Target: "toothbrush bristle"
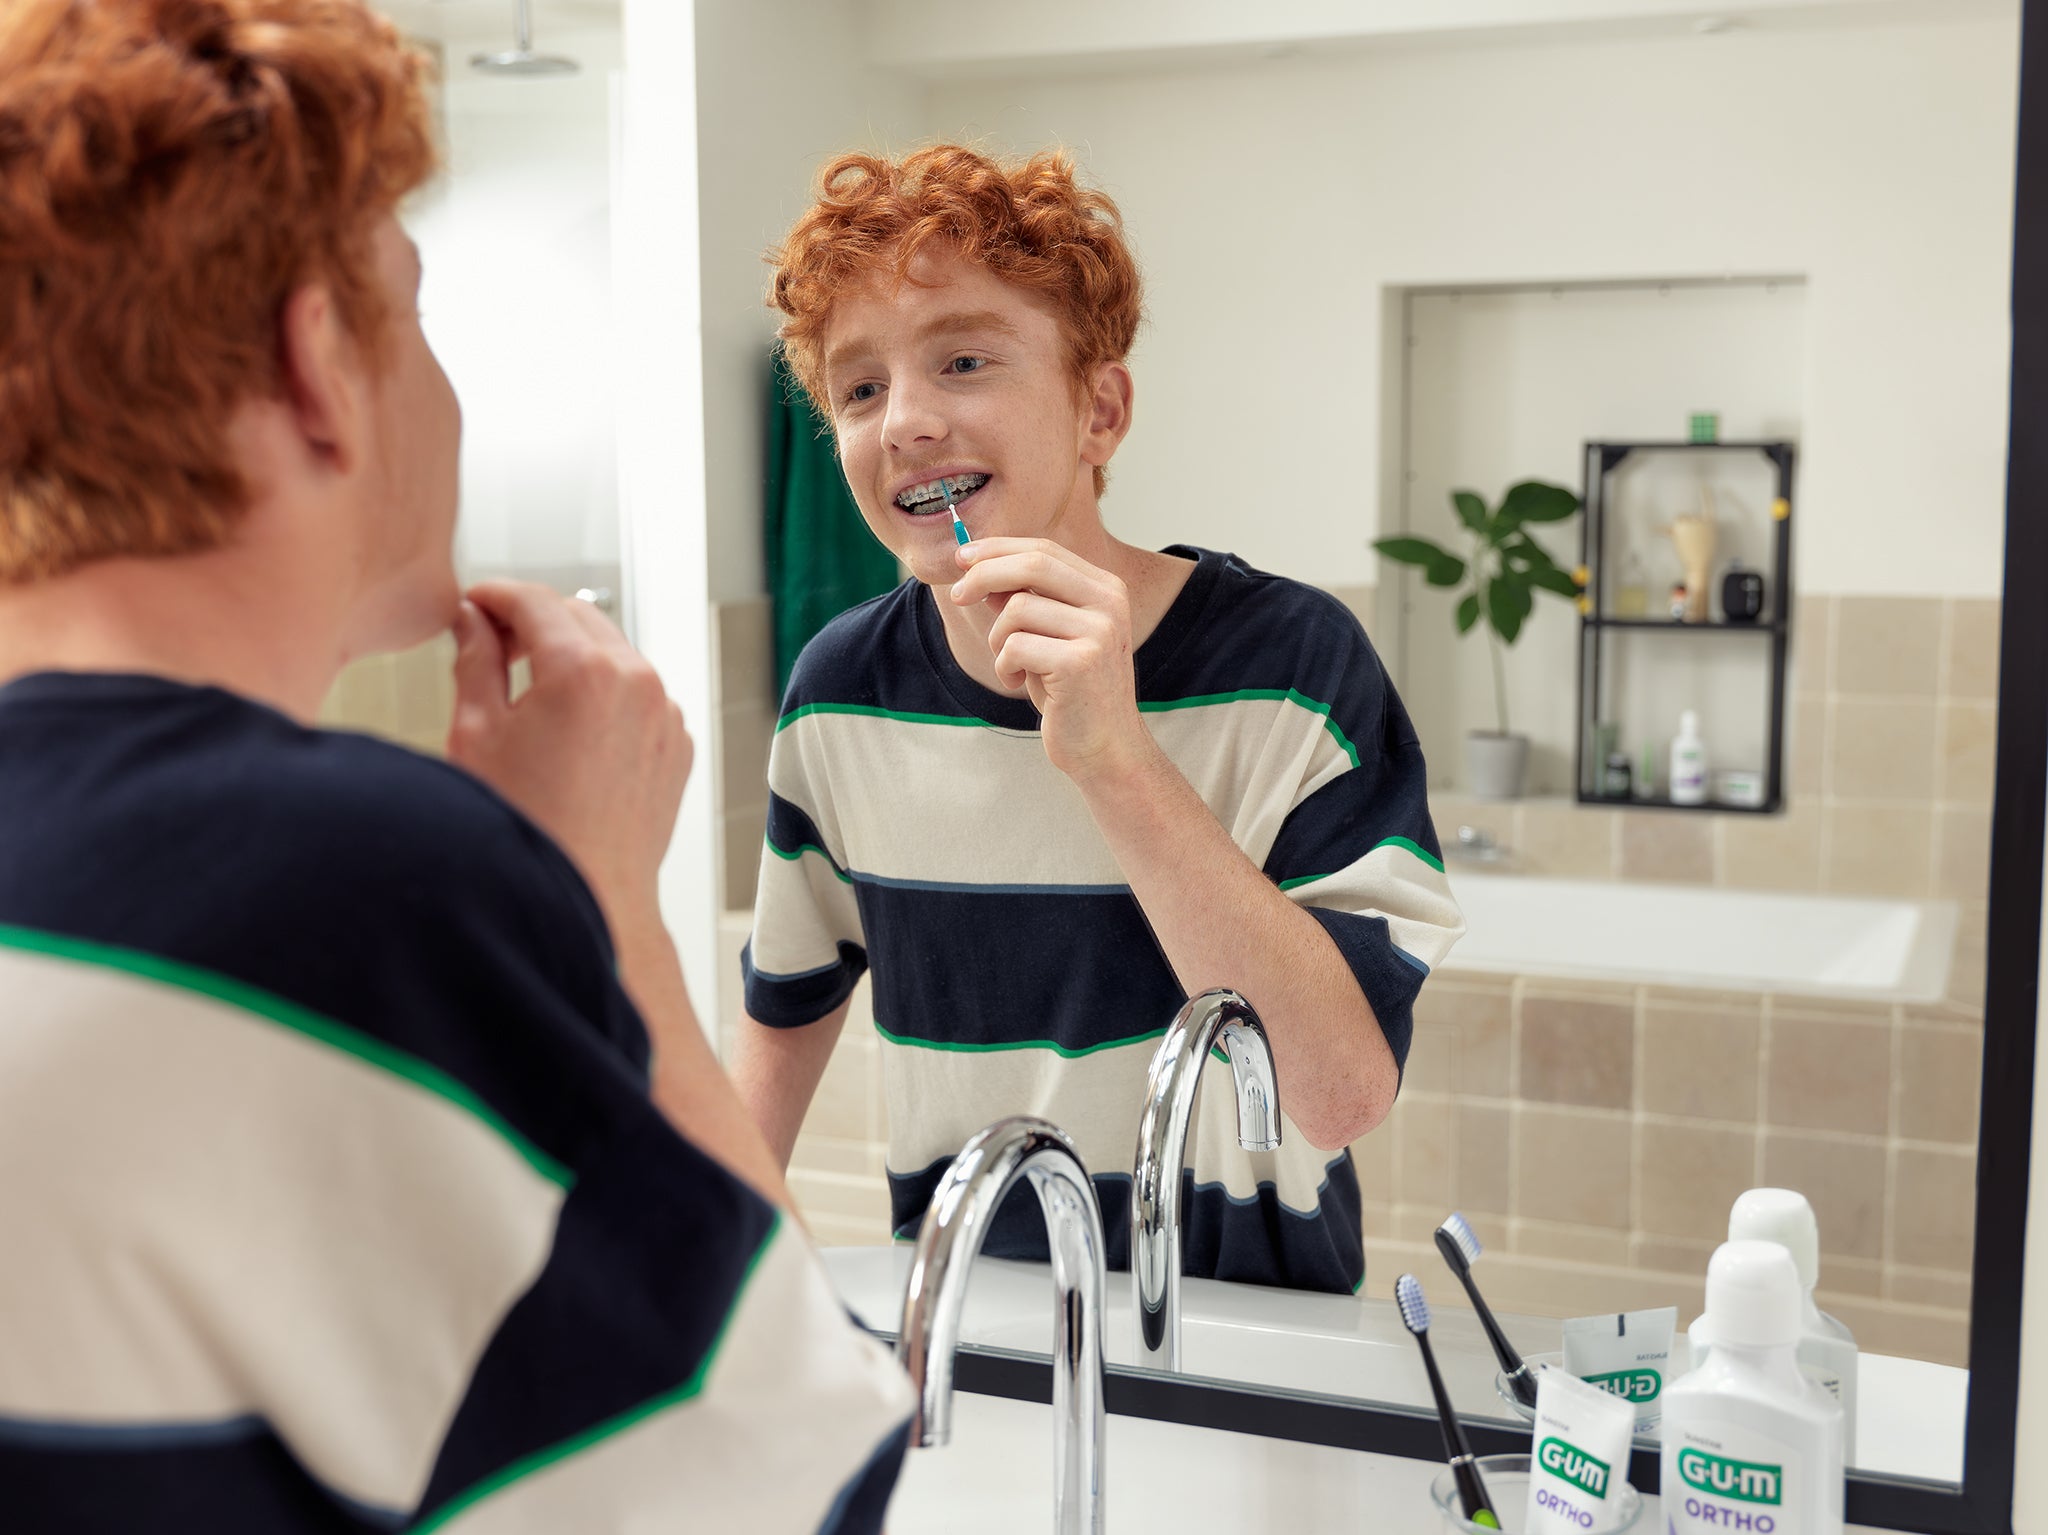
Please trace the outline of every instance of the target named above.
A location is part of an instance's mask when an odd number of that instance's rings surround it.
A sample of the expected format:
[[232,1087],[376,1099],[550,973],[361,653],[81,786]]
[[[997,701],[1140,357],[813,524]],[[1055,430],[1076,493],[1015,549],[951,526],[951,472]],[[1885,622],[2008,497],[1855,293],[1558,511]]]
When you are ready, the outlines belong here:
[[1430,1324],[1430,1311],[1419,1282],[1413,1274],[1404,1274],[1397,1280],[1396,1299],[1403,1323],[1412,1333],[1419,1334],[1426,1332]]
[[1468,1262],[1475,1261],[1483,1251],[1482,1245],[1466,1219],[1459,1212],[1454,1212],[1439,1226],[1439,1231],[1448,1236]]

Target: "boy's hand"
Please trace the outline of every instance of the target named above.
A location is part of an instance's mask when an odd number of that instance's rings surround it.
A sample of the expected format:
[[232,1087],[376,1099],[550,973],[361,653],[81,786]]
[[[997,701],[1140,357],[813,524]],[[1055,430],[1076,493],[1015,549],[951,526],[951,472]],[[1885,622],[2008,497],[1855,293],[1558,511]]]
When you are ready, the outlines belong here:
[[1079,783],[1136,769],[1158,751],[1137,710],[1129,597],[1122,581],[1048,540],[998,537],[975,541],[955,551],[964,573],[951,589],[951,600],[962,607],[985,602],[996,616],[988,637],[999,680],[1006,687],[1022,686],[1042,717],[1041,736],[1051,763]]
[[[656,874],[673,832],[694,749],[678,706],[668,698],[656,671],[595,608],[532,583],[495,581],[472,587],[456,621],[456,702],[448,746],[448,758],[490,784],[552,836],[590,883],[614,930],[656,912]],[[531,684],[516,701],[509,701],[509,666],[522,657],[530,662]]]

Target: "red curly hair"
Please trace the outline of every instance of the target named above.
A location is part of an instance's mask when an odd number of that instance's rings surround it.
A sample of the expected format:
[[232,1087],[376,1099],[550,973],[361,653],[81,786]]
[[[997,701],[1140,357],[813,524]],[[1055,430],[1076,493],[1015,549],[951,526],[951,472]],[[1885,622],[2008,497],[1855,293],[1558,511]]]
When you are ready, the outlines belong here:
[[[833,414],[823,380],[823,339],[836,300],[847,288],[885,274],[896,283],[906,281],[918,256],[935,245],[949,249],[1046,301],[1058,320],[1069,370],[1078,388],[1098,364],[1126,359],[1142,318],[1141,279],[1113,199],[1080,184],[1072,157],[1063,151],[1042,151],[1023,161],[1001,162],[964,146],[945,143],[894,160],[858,153],[843,154],[823,167],[814,203],[769,258],[775,266],[769,301],[787,317],[778,331],[791,369],[828,421]],[[1098,467],[1095,487],[1100,494],[1107,477]]]
[[330,286],[343,322],[374,367],[383,361],[387,316],[369,254],[376,222],[433,173],[436,158],[424,85],[428,62],[360,0],[0,0],[0,585],[42,580],[108,557],[174,555],[224,543],[251,496],[231,453],[226,430],[237,405],[280,390],[279,315],[291,291],[316,279]]

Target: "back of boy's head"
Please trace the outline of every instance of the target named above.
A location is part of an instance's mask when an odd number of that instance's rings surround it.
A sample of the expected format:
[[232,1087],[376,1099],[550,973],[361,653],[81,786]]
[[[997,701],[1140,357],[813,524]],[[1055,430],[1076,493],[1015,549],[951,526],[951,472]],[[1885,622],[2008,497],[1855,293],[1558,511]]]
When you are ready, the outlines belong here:
[[377,221],[430,175],[436,162],[424,89],[426,61],[360,0],[0,0],[0,586],[46,579],[106,557],[174,555],[225,543],[251,496],[227,440],[237,406],[280,393],[279,320],[290,292],[311,281],[327,284],[344,325],[372,366],[381,363],[388,321],[370,250]]
[[909,282],[911,265],[926,251],[957,254],[1037,296],[1057,317],[1071,377],[1079,388],[1098,365],[1126,360],[1142,316],[1142,283],[1115,204],[1106,194],[1080,184],[1071,155],[1047,150],[1020,161],[1000,161],[960,145],[928,147],[895,160],[859,153],[844,154],[822,168],[816,199],[770,258],[775,264],[770,300],[786,317],[779,332],[790,367],[827,420],[833,415],[823,376],[824,337],[836,299],[868,281]]

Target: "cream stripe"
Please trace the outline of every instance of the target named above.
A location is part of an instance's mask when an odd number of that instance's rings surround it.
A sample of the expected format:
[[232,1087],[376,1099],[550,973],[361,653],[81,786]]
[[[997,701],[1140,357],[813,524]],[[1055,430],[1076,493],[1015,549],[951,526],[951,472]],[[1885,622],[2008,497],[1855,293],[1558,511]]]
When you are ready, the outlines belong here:
[[[1036,734],[922,724],[872,716],[814,713],[789,724],[777,736],[769,770],[772,788],[811,817],[842,865],[863,875],[944,884],[1041,885],[1119,885],[1124,879],[1073,784],[1048,762]],[[1155,738],[1255,863],[1263,863],[1290,808],[1351,766],[1319,714],[1290,701],[1258,698],[1145,715]],[[836,806],[857,807],[851,831],[839,821]]]
[[1387,918],[1391,942],[1432,969],[1441,963],[1466,929],[1446,874],[1404,847],[1383,844],[1349,866],[1329,876],[1294,886],[1286,893],[1300,905]]
[[804,1239],[784,1220],[739,1302],[701,1392],[504,1487],[436,1530],[452,1535],[600,1535],[733,1530],[749,1535],[814,1535],[846,1484],[913,1409],[910,1385],[886,1350],[854,1329]]
[[207,1422],[251,1412],[267,1418],[315,1476],[353,1500],[383,1508],[414,1507],[476,1361],[511,1303],[534,1282],[549,1251],[563,1194],[486,1123],[416,1083],[208,996],[51,956],[0,949],[0,1224],[11,1249],[0,1269],[0,1316],[36,1318],[0,1351],[0,1415],[106,1425]]
[[865,942],[854,887],[838,878],[824,856],[809,852],[792,861],[764,848],[757,884],[751,958],[757,970],[780,976],[798,975],[837,961],[839,941]]
[[[890,1137],[887,1164],[897,1174],[917,1173],[953,1153],[994,1117],[993,1104],[1006,1114],[1031,1114],[1050,1119],[1072,1136],[1090,1174],[1131,1174],[1150,1060],[1157,1049],[1157,1037],[1071,1059],[1048,1049],[1010,1049],[984,1052],[931,1049],[895,1044],[884,1038],[881,1045]],[[1237,1144],[1233,1087],[1229,1066],[1212,1058],[1206,1063],[1190,1129],[1188,1162],[1198,1183],[1221,1183],[1234,1198],[1251,1198],[1261,1183],[1273,1184],[1283,1206],[1305,1213],[1315,1212],[1330,1153],[1317,1149],[1283,1116],[1282,1149],[1268,1153],[1248,1153]]]

